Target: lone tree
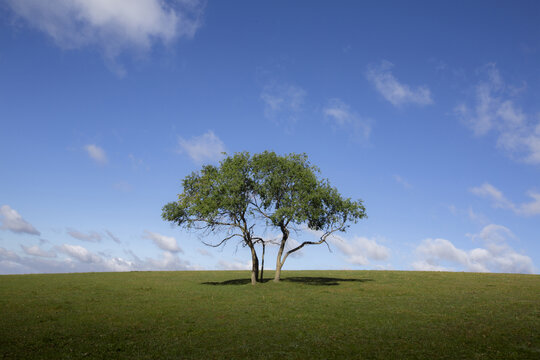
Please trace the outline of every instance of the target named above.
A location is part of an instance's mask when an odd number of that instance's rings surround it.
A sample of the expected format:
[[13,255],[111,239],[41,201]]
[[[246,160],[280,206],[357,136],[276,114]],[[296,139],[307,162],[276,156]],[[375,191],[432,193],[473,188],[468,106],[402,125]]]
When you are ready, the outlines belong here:
[[[318,180],[319,169],[309,164],[306,154],[292,154],[285,156],[279,156],[272,152],[263,152],[252,157],[252,165],[256,196],[251,199],[253,205],[258,213],[270,224],[280,230],[282,236],[280,241],[277,255],[274,281],[280,281],[281,270],[288,256],[308,245],[315,245],[325,243],[328,237],[335,232],[345,232],[351,222],[355,222],[367,216],[361,200],[354,201],[348,198],[343,198],[336,189],[331,187],[327,179]],[[318,233],[320,237],[318,241],[305,241],[285,252],[286,245],[289,238],[291,229],[308,229]]]
[[223,160],[218,167],[210,165],[204,166],[200,172],[195,172],[188,176],[182,181],[183,191],[178,197],[178,201],[169,203],[164,206],[162,212],[162,219],[176,223],[181,227],[203,231],[206,234],[221,232],[225,234],[222,240],[216,244],[204,243],[209,246],[217,247],[234,238],[240,238],[243,245],[250,247],[252,258],[252,264],[251,281],[254,285],[258,280],[258,259],[254,244],[259,240],[253,233],[256,223],[251,213],[250,208],[251,199],[254,195],[253,190],[253,183],[250,172],[250,155],[246,153],[239,153]]
[[[282,268],[288,256],[306,246],[325,243],[329,236],[338,231],[345,231],[350,223],[366,217],[365,209],[361,200],[354,201],[348,198],[343,198],[336,189],[330,186],[327,180],[316,178],[320,171],[310,164],[306,155],[293,154],[282,156],[266,151],[252,156],[246,152],[235,154],[224,159],[219,166],[206,165],[198,172],[194,172],[182,181],[183,192],[178,195],[178,200],[164,206],[162,214],[163,219],[173,222],[182,227],[203,231],[204,234],[223,233],[223,239],[216,244],[204,243],[217,248],[234,238],[239,238],[242,245],[250,248],[252,260],[251,281],[254,285],[259,279],[259,261],[255,245],[261,243],[263,251],[263,262],[266,239],[254,233],[263,226],[279,229],[281,236],[276,262],[276,269],[274,281],[279,281]],[[320,236],[318,241],[305,241],[290,250],[285,251],[291,230],[306,230],[312,230]]]

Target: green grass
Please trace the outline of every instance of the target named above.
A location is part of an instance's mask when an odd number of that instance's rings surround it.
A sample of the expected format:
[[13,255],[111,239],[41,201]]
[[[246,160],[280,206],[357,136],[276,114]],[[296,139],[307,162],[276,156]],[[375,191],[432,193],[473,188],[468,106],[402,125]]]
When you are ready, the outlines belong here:
[[249,272],[145,272],[0,276],[0,359],[105,359],[114,358],[137,359],[475,359],[540,359],[540,275],[365,271],[285,271],[281,283],[268,282],[254,286],[247,284]]

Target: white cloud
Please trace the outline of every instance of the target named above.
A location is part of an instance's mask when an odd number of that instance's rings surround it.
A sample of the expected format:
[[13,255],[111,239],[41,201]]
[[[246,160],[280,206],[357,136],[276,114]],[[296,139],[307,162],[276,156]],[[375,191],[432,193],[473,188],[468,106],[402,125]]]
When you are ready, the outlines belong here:
[[305,90],[297,86],[289,84],[283,84],[271,83],[264,87],[260,97],[264,104],[264,114],[266,118],[281,124],[291,125],[295,123],[298,119],[303,110],[306,94]]
[[46,251],[42,249],[38,246],[37,245],[29,247],[22,245],[21,246],[21,247],[26,254],[34,256],[49,258],[53,258],[57,257],[57,254],[53,251]]
[[[378,261],[387,260],[390,256],[390,249],[378,243],[377,239],[355,236],[350,239],[334,234],[327,238],[327,242],[331,245],[335,246],[345,257],[346,261],[352,264],[359,265],[366,265],[370,264],[370,261]],[[306,227],[304,230],[308,233],[320,239],[324,232],[312,230]]]
[[421,271],[451,271],[451,269],[446,268],[446,267],[434,264],[431,263],[425,260],[421,260],[423,261],[417,261],[413,263],[412,262],[412,267],[414,270]]
[[195,136],[188,140],[179,137],[180,152],[184,152],[188,154],[193,161],[198,164],[201,164],[205,162],[216,162],[223,158],[223,154],[226,150],[224,144],[212,131],[210,131],[200,136]]
[[136,269],[136,263],[117,257],[106,257],[96,254],[81,246],[75,245],[64,244],[57,249],[83,264],[73,263],[70,259],[64,260],[63,265],[60,261],[61,268],[70,268],[76,271],[130,271]]
[[79,240],[91,242],[98,242],[102,240],[102,235],[94,231],[92,231],[87,234],[81,232],[74,229],[68,229],[67,233],[74,238]]
[[390,255],[390,250],[386,247],[378,243],[375,239],[371,239],[364,237],[355,236],[351,239],[346,239],[337,235],[333,235],[328,238],[328,241],[339,249],[346,257],[346,261],[352,264],[359,265],[368,265],[371,260],[379,261],[388,259]]
[[84,146],[84,148],[87,153],[90,157],[92,159],[97,163],[103,165],[107,163],[108,161],[106,154],[104,150],[98,146],[93,144],[89,144],[89,145]]
[[528,216],[540,215],[540,193],[531,190],[527,193],[533,200],[527,203],[516,204],[506,198],[502,192],[489,183],[485,183],[480,186],[471,188],[470,191],[474,194],[481,197],[487,198],[491,200],[495,208],[499,208],[508,209],[519,215]]
[[62,257],[50,258],[38,255],[36,251],[29,248],[26,252],[29,256],[20,256],[13,252],[0,247],[0,274],[48,273],[85,272],[120,271],[143,271],[166,270],[203,270],[200,266],[190,264],[189,262],[181,259],[175,254],[165,251],[157,258],[147,258],[143,260],[138,257],[132,252],[128,250],[127,252],[134,260],[129,260],[118,257],[112,257],[105,254],[96,254],[81,246],[68,244],[64,244],[56,248],[59,252],[68,256]]
[[478,187],[474,187],[470,189],[471,193],[481,197],[490,198],[493,202],[493,206],[497,208],[512,208],[515,206],[507,199],[506,199],[502,192],[489,183],[485,183]]
[[382,61],[380,65],[376,66],[368,66],[367,78],[375,87],[378,92],[388,101],[395,106],[400,106],[409,103],[420,105],[428,105],[433,103],[430,90],[425,86],[420,86],[414,89],[407,85],[399,82],[394,76],[391,71],[394,65],[387,61]]
[[201,267],[191,265],[188,261],[185,261],[179,258],[180,257],[176,254],[168,251],[163,251],[161,258],[155,259],[147,258],[144,262],[139,262],[136,267],[140,270],[201,270]]
[[72,258],[83,264],[81,267],[81,265],[72,263],[70,259],[64,262],[63,267],[71,268],[76,271],[129,271],[134,270],[135,266],[133,262],[122,259],[117,257],[111,258],[104,257],[94,253],[81,246],[75,245],[64,244],[58,249]]
[[515,235],[508,228],[501,225],[494,224],[490,224],[482,228],[480,233],[476,235],[472,235],[473,238],[478,238],[493,245],[494,244],[500,244],[505,242],[507,238],[515,238]]
[[535,192],[533,191],[529,191],[528,193],[529,197],[533,198],[534,199],[530,202],[519,205],[518,212],[520,214],[528,216],[539,215],[540,215],[540,193]]
[[416,252],[421,259],[411,265],[416,270],[435,270],[439,271],[455,269],[447,267],[443,264],[453,264],[467,271],[478,272],[532,273],[535,273],[535,268],[530,257],[518,253],[508,245],[507,240],[516,237],[507,227],[491,224],[484,227],[479,234],[468,235],[474,240],[479,240],[483,242],[484,248],[476,248],[468,251],[458,248],[448,240],[444,239],[426,239],[417,247]]
[[425,239],[422,243],[417,249],[418,252],[430,258],[438,259],[461,264],[466,264],[468,260],[468,254],[464,251],[457,248],[449,241],[444,239]]
[[63,252],[71,257],[76,259],[79,261],[86,263],[99,263],[102,261],[101,257],[91,252],[82,246],[76,245],[63,244],[63,245],[59,247],[59,250]]
[[217,264],[216,266],[218,269],[227,270],[248,270],[252,268],[251,262],[247,262],[233,261],[220,260]]
[[[115,257],[111,258],[103,259],[102,263],[104,264],[100,267],[106,271],[122,272],[135,270],[135,264],[132,262],[119,257]],[[97,271],[101,271],[103,270],[99,270]]]
[[22,217],[17,211],[13,209],[8,205],[4,205],[0,207],[0,218],[2,218],[2,225],[0,229],[8,230],[17,233],[24,233],[34,235],[40,235],[40,232],[36,229],[29,223],[25,220]]
[[345,129],[352,132],[355,138],[365,141],[368,140],[371,132],[371,126],[369,120],[360,116],[355,112],[349,106],[339,99],[331,99],[322,111],[326,118],[331,120],[337,127]]
[[145,230],[143,238],[152,240],[157,246],[163,250],[174,253],[183,252],[183,250],[179,247],[175,238],[166,236],[156,233]]
[[114,59],[123,52],[132,51],[139,53],[148,51],[156,43],[167,44],[180,37],[192,38],[200,24],[200,17],[204,7],[201,1],[190,0],[167,2],[160,0],[69,0],[53,1],[31,0],[7,0],[8,5],[21,18],[25,20],[32,26],[42,31],[52,38],[56,44],[63,48],[97,47],[120,75],[124,72],[122,67],[114,63]]
[[484,66],[482,73],[486,75],[486,79],[476,84],[472,104],[462,103],[456,106],[454,110],[457,115],[478,137],[493,132],[497,134],[497,146],[521,160],[533,164],[540,164],[540,118],[525,113],[516,103],[516,92],[514,88],[505,84],[495,64],[491,63]]
[[0,274],[17,274],[32,273],[55,272],[68,272],[71,270],[66,266],[66,262],[37,256],[25,257],[21,257],[14,252],[0,247]]

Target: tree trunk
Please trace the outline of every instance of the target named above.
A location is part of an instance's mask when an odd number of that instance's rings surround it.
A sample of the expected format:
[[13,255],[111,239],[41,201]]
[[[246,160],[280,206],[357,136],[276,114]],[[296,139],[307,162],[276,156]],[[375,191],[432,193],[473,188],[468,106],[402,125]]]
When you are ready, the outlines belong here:
[[255,249],[253,245],[250,246],[252,257],[252,263],[251,280],[251,284],[254,285],[257,283],[258,279],[259,267],[258,258]]
[[263,240],[262,245],[262,253],[261,266],[260,277],[260,281],[262,284],[264,277],[263,279],[264,270],[264,266],[265,248],[265,244]]
[[279,248],[278,253],[276,264],[276,269],[274,278],[274,282],[278,282],[280,281],[280,277],[282,264],[281,259],[283,251],[283,247],[285,246],[280,246],[280,250]]
[[281,269],[283,265],[282,262],[280,265],[278,261],[278,264],[276,264],[276,269],[275,273],[274,282],[279,282],[280,280],[281,273]]
[[280,281],[281,269],[283,265],[282,257],[287,239],[288,239],[289,233],[288,229],[283,225],[281,225],[282,237],[281,243],[278,252],[276,263],[276,269],[275,273],[274,282],[278,282]]

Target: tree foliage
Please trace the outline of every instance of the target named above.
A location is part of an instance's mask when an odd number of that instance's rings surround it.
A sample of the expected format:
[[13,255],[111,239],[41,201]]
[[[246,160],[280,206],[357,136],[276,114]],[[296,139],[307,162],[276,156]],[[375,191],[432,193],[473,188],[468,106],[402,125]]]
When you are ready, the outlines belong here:
[[[182,181],[183,192],[178,195],[178,200],[164,206],[162,214],[163,218],[185,228],[198,230],[208,233],[221,233],[225,236],[216,244],[204,243],[211,246],[219,246],[234,238],[238,238],[243,245],[250,247],[252,258],[252,284],[258,280],[258,260],[256,244],[261,243],[264,247],[266,240],[255,232],[263,227],[277,228],[281,233],[276,266],[275,281],[279,281],[281,270],[288,256],[306,246],[325,243],[328,237],[337,231],[345,231],[349,225],[366,216],[365,209],[361,200],[352,200],[341,196],[338,191],[329,184],[328,180],[318,178],[319,170],[310,164],[305,154],[291,154],[282,156],[266,151],[260,154],[238,153],[224,159],[219,166],[206,165],[198,172],[194,172]],[[319,241],[305,241],[285,252],[291,229],[311,229],[320,235]]]

